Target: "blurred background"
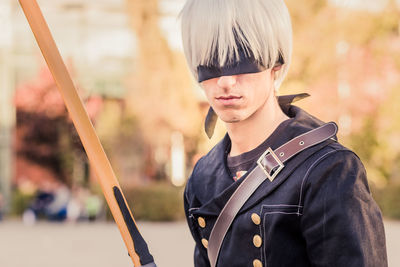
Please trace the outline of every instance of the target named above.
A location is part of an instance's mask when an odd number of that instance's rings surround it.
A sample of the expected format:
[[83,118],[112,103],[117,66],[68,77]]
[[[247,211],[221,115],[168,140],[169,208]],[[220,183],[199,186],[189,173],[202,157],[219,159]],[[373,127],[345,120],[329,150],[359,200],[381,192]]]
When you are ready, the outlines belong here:
[[[185,225],[182,199],[183,187],[196,161],[221,139],[225,132],[222,122],[218,122],[215,136],[209,141],[202,129],[208,106],[205,96],[190,75],[182,52],[178,14],[185,0],[37,0],[40,6],[115,172],[136,219],[140,221],[144,232],[154,239],[149,242],[161,257],[159,266],[191,266],[193,244]],[[13,0],[0,0],[0,234],[0,250],[10,249],[10,258],[18,258],[17,237],[29,236],[33,229],[41,241],[32,245],[39,249],[50,250],[69,242],[65,238],[93,233],[78,243],[95,250],[86,263],[63,262],[68,266],[117,266],[102,260],[94,263],[93,258],[107,255],[96,250],[95,246],[105,242],[115,249],[125,261],[118,266],[131,266],[121,239],[114,225],[106,204],[78,137],[18,2]],[[310,97],[296,104],[325,121],[335,121],[339,126],[339,140],[359,155],[366,167],[373,196],[381,207],[385,220],[391,265],[400,267],[400,259],[393,253],[400,244],[391,242],[400,237],[400,202],[400,0],[286,0],[292,19],[294,38],[293,62],[288,75],[280,90],[280,94],[309,93]],[[60,263],[55,264],[51,257],[40,259],[38,251],[31,251],[33,257],[29,265],[19,261],[0,260],[0,266],[65,266]],[[75,249],[59,257],[67,258],[84,252],[89,256],[90,250]],[[177,247],[168,247],[171,239],[178,243]],[[109,233],[109,238],[101,238]]]

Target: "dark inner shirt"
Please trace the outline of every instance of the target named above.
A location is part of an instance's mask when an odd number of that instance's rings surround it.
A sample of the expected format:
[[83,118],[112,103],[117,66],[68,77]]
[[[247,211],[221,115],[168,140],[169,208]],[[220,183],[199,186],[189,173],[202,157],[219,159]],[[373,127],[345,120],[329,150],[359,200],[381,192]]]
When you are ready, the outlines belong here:
[[227,164],[231,174],[234,180],[236,181],[242,177],[253,165],[264,152],[271,146],[273,142],[274,136],[276,136],[278,132],[283,131],[289,124],[293,120],[287,119],[281,123],[269,137],[262,143],[254,149],[236,156],[229,156],[228,154],[227,160]]

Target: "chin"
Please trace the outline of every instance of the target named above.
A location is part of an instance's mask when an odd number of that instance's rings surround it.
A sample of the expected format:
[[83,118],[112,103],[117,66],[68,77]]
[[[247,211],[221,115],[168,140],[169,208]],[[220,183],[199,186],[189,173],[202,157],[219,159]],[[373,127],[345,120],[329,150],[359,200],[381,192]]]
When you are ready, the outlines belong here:
[[248,116],[242,112],[234,111],[235,112],[230,111],[232,112],[219,112],[219,114],[217,113],[218,116],[223,122],[228,123],[235,123],[240,122],[246,119]]
[[242,120],[238,119],[234,118],[236,119],[226,120],[222,120],[226,123],[237,123],[241,121]]
[[239,116],[219,116],[219,117],[223,122],[228,123],[236,123],[242,121],[242,118]]

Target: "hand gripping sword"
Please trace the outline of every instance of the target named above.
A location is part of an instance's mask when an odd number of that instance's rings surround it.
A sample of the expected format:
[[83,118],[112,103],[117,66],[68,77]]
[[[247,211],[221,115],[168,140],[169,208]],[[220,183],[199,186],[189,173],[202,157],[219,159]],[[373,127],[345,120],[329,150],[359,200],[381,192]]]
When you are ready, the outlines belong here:
[[60,92],[87,154],[89,160],[94,169],[109,207],[122,236],[131,258],[135,267],[156,267],[154,260],[148,249],[147,245],[140,233],[118,182],[106,155],[81,100],[78,95],[71,78],[61,57],[47,24],[37,3],[36,0],[18,0],[21,6],[29,23],[33,33]]

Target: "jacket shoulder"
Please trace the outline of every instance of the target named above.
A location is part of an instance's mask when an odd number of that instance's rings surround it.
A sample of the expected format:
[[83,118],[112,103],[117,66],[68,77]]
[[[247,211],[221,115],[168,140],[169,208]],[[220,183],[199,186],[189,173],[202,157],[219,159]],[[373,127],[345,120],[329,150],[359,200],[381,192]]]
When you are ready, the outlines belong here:
[[223,139],[216,145],[205,155],[198,160],[193,169],[192,174],[190,178],[193,179],[199,175],[203,176],[208,174],[212,174],[213,173],[224,164],[226,145],[225,139]]
[[329,184],[332,186],[339,186],[344,183],[356,185],[360,182],[368,187],[365,168],[361,160],[355,152],[344,146],[336,142],[331,144],[330,144],[319,151],[313,158],[311,163],[308,167],[303,180],[303,185],[315,186],[319,187],[323,184]]
[[322,168],[318,165],[323,165],[327,163],[332,164],[338,164],[351,165],[354,167],[359,166],[363,166],[361,160],[355,152],[339,143],[340,142],[335,142],[328,145],[319,151],[314,160],[313,166],[310,168]]
[[218,192],[222,191],[224,187],[228,186],[227,180],[228,182],[231,179],[224,179],[223,180],[224,176],[228,176],[226,169],[225,161],[226,137],[216,145],[204,156],[199,159],[195,165],[186,185],[186,197],[188,198],[196,196],[201,202],[205,202],[206,200],[210,198]]

